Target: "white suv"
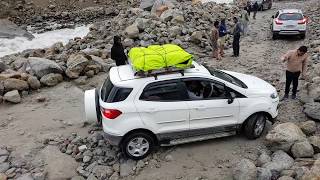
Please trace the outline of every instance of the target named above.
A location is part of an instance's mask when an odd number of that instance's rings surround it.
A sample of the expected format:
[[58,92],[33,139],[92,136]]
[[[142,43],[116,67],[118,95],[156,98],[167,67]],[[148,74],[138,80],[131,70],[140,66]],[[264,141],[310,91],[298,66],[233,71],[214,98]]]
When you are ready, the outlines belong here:
[[136,76],[130,65],[125,65],[111,68],[107,78],[99,91],[94,89],[85,92],[85,109],[87,120],[96,120],[102,124],[106,139],[113,145],[119,146],[128,157],[134,159],[141,159],[145,157],[158,145],[166,146],[233,135],[241,129],[250,140],[260,137],[265,127],[267,119],[272,120],[277,116],[279,99],[276,89],[266,82],[256,77],[239,73],[206,68],[194,62],[193,67],[180,72],[170,72],[146,77]]
[[272,17],[271,29],[272,31],[273,39],[277,39],[279,35],[299,35],[302,39],[303,37],[304,40],[307,29],[308,18],[304,16],[301,10],[295,9],[283,9],[285,10],[280,10],[273,16]]

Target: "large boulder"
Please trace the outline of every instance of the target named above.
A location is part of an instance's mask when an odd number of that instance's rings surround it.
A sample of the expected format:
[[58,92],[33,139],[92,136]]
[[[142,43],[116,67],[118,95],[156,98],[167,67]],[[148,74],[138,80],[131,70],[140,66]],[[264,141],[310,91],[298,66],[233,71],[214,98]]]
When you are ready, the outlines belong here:
[[99,67],[101,67],[100,71],[104,72],[108,72],[108,71],[110,68],[111,67],[110,64],[107,63],[107,61],[99,57],[91,55],[92,56],[90,56],[92,60],[95,64],[99,65]]
[[196,31],[192,33],[191,37],[191,41],[196,44],[200,44],[202,40],[203,34],[201,31]]
[[145,10],[151,11],[152,8],[155,2],[155,0],[141,0],[141,2],[139,8]]
[[51,73],[49,74],[48,74],[42,77],[40,80],[41,83],[47,86],[54,86],[63,81],[63,76],[61,74],[57,74]]
[[84,71],[85,67],[88,65],[89,61],[84,55],[80,54],[74,54],[70,56],[67,61],[67,66],[66,75],[70,78],[78,78],[80,74]]
[[5,94],[3,98],[4,100],[10,102],[15,103],[19,103],[21,102],[21,98],[19,92],[16,90],[12,90],[14,91],[10,91]]
[[306,122],[301,122],[299,125],[299,126],[303,132],[307,135],[313,135],[316,131],[317,127],[316,129],[316,123],[313,121],[304,121]]
[[37,77],[33,76],[29,76],[27,80],[28,84],[29,84],[30,88],[35,89],[35,90],[40,88],[41,84],[39,80],[38,81]]
[[285,169],[289,169],[294,163],[294,159],[291,157],[285,152],[281,150],[277,150],[279,151],[274,152],[272,156],[272,161],[265,164],[261,167],[271,170],[269,171],[275,171],[280,173],[281,171]]
[[273,151],[278,150],[283,150],[287,152],[289,152],[291,147],[295,142],[300,141],[304,141],[306,138],[306,136],[301,130],[298,126],[293,123],[289,122],[281,124],[280,124],[276,126],[267,134],[266,139],[268,144]]
[[310,143],[313,147],[314,151],[314,153],[320,153],[320,136],[312,136],[308,138],[308,139]]
[[25,81],[17,79],[11,78],[9,78],[3,81],[5,82],[3,83],[5,91],[18,90],[27,90],[29,87],[28,83]]
[[138,27],[136,23],[133,24],[129,26],[125,29],[125,34],[130,38],[135,39],[133,38],[138,38],[139,36],[139,31]]
[[260,167],[267,163],[271,161],[271,158],[268,153],[264,152],[262,152],[258,158],[256,164],[256,165]]
[[45,75],[48,74],[53,73],[57,73],[62,74],[63,72],[62,68],[56,63],[55,62],[44,58],[34,57],[29,57],[28,60],[28,64],[29,62],[30,69],[28,69],[29,73],[34,75],[38,77],[39,79]]
[[304,106],[304,112],[308,117],[318,121],[320,121],[320,103],[318,102],[314,102],[312,103],[306,103]]
[[256,180],[257,176],[257,169],[253,162],[247,159],[242,159],[239,163],[238,162],[233,170],[233,178],[236,180]]
[[312,146],[308,141],[305,141],[301,142],[297,142],[292,146],[291,151],[294,157],[297,158],[302,158],[313,157],[314,153],[314,151]]

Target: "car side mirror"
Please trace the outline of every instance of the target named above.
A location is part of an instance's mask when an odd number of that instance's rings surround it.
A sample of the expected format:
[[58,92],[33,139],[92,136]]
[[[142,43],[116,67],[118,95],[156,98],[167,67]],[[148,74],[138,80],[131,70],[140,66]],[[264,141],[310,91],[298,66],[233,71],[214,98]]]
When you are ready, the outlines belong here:
[[233,92],[231,92],[229,93],[228,104],[232,104],[233,103],[235,98],[236,98],[236,94]]
[[272,15],[271,18],[274,19],[275,17],[276,16]]

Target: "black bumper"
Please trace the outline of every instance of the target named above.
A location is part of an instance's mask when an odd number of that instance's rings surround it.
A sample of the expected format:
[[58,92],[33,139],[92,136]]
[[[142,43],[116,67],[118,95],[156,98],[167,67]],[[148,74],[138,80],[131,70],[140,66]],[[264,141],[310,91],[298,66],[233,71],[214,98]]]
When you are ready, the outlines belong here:
[[124,136],[116,136],[105,133],[104,136],[104,137],[111,145],[115,146],[119,146],[123,137]]

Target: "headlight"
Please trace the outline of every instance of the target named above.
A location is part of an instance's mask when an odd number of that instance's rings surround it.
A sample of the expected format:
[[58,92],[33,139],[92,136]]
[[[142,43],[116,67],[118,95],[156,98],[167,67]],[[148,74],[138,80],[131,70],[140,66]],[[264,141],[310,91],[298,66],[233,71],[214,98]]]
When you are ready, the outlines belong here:
[[277,92],[275,92],[270,95],[270,96],[272,99],[276,99],[278,96]]

